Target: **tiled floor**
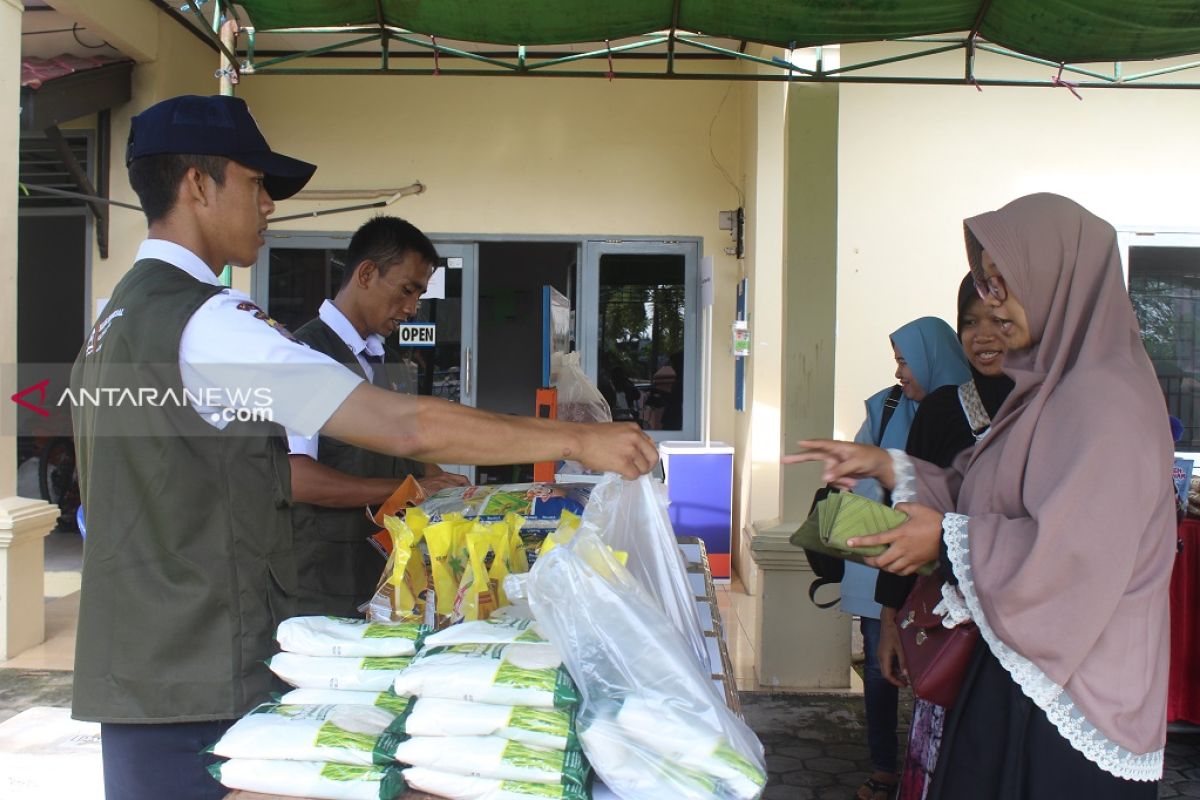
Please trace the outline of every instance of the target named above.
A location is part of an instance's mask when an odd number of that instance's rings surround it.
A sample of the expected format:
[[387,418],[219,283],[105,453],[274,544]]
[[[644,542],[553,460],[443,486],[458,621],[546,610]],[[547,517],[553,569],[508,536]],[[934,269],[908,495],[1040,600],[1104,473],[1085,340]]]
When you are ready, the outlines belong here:
[[755,598],[747,594],[739,578],[735,575],[730,582],[716,585],[717,602],[729,654],[733,667],[735,681],[739,691],[752,691],[758,689],[756,667],[757,661],[755,643],[756,619]]

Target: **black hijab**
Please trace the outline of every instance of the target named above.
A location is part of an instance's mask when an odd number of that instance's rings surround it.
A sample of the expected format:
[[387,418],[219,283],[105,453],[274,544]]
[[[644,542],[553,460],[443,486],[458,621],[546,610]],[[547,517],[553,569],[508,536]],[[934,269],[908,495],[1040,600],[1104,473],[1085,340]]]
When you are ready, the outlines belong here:
[[[911,427],[906,446],[908,454],[944,468],[950,465],[959,452],[975,444],[975,439],[961,406],[957,386],[945,386],[930,392],[921,402]],[[971,366],[971,374],[985,409],[990,417],[995,415],[1013,387],[1013,380],[1006,375],[986,376]],[[960,284],[957,301],[957,330],[961,339],[964,314],[978,296],[972,277],[969,273]]]

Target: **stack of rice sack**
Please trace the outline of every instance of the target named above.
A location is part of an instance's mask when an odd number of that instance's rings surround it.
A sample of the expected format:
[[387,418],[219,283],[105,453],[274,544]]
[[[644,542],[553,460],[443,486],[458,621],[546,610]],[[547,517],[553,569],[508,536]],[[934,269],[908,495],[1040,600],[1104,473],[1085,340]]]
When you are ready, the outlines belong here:
[[535,798],[587,799],[590,795],[590,771],[575,736],[574,717],[579,695],[559,657],[530,621],[508,608],[485,621],[465,622],[429,636],[419,656],[394,680],[395,695],[413,699],[401,721],[405,738],[395,749],[395,759],[410,766],[402,772],[408,786],[438,796],[463,800],[525,800]]
[[392,683],[412,661],[428,629],[416,623],[382,624],[356,619],[312,616],[292,618],[281,623],[276,636],[283,650],[268,661],[271,670],[295,688],[276,703],[262,704],[232,726],[213,748],[214,754],[230,759],[211,768],[215,777],[227,788],[332,800],[391,800],[404,794],[405,782],[393,755],[403,735],[396,722],[406,709],[406,702],[390,692]]

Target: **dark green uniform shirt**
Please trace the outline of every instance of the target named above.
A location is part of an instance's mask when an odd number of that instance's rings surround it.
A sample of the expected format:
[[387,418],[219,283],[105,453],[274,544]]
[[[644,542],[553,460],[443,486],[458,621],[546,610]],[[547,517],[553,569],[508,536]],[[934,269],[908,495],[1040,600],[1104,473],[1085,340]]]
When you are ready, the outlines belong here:
[[[362,508],[331,508],[296,502],[292,510],[299,575],[299,613],[359,616],[358,607],[371,598],[387,562],[369,539],[378,529]],[[424,476],[424,467],[420,462],[385,455],[355,447],[332,437],[321,435],[318,440],[317,460],[322,464],[349,475],[366,478],[395,478],[398,485],[407,475]],[[298,339],[345,365],[359,375],[366,377],[356,355],[329,325],[317,317],[295,331]],[[388,370],[388,363],[374,365],[375,371]],[[389,385],[389,381],[377,379],[376,384]]]

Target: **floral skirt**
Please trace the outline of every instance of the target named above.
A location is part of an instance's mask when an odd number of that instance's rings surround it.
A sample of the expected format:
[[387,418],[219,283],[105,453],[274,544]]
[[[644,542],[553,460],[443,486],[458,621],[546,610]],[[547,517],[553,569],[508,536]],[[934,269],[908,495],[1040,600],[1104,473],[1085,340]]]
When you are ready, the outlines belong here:
[[941,744],[946,708],[915,697],[907,750],[896,800],[925,800],[926,795],[936,767],[938,754]]

